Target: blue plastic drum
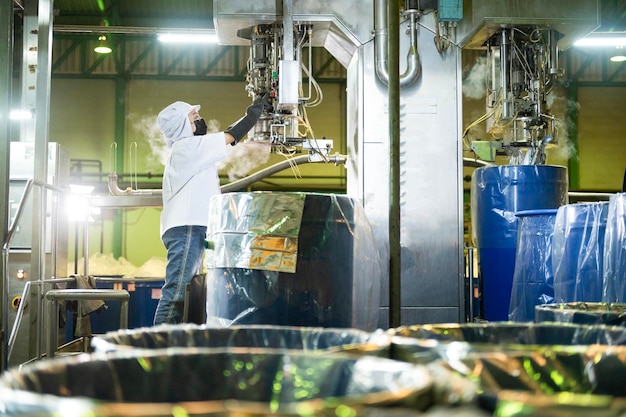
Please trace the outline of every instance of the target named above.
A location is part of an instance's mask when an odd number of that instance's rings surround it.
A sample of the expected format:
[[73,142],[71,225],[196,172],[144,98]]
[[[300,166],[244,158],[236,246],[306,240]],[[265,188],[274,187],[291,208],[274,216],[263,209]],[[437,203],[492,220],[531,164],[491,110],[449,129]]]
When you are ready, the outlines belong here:
[[579,302],[597,302],[602,301],[603,282],[603,258],[605,233],[608,210],[608,202],[593,202],[565,205],[559,208],[556,216],[552,248],[553,252],[554,286],[555,302],[560,303]]
[[568,186],[567,169],[560,166],[511,165],[482,167],[475,170],[472,176],[471,191],[472,231],[474,243],[478,248],[482,299],[482,317],[490,321],[503,321],[508,319],[515,262],[516,245],[518,236],[518,219],[515,214],[520,211],[542,209],[555,209],[568,202],[567,197]]
[[154,316],[161,293],[161,289],[164,283],[164,278],[148,278],[144,279],[136,279],[133,284],[129,284],[129,292],[131,292],[131,297],[129,303],[128,327],[131,329],[135,328],[148,327],[153,325]]
[[603,301],[612,303],[615,302],[623,303],[626,299],[626,193],[618,193],[610,197],[608,212],[605,238],[604,255],[604,288]]

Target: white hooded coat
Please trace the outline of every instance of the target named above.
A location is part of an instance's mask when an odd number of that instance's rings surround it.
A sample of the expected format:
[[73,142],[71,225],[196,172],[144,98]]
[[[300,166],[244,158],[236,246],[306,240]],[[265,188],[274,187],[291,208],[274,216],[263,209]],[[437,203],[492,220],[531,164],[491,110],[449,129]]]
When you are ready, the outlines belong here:
[[216,163],[226,157],[225,137],[223,132],[194,136],[188,115],[193,109],[200,110],[200,105],[191,106],[187,103],[179,101],[170,105],[161,111],[157,118],[158,127],[164,135],[170,151],[165,167],[163,178],[163,209],[161,214],[160,229],[161,236],[172,227],[193,225],[204,226],[208,225],[209,203],[212,196],[220,193],[220,185]]

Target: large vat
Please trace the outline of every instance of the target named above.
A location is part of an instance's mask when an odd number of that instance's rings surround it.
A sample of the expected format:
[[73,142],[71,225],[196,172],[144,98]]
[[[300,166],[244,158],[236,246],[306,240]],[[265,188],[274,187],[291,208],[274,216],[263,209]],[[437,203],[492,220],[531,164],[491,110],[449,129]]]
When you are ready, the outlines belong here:
[[[433,404],[433,379],[425,367],[378,357],[322,354],[264,349],[210,349],[172,348],[154,350],[136,349],[132,351],[103,354],[88,354],[43,361],[5,372],[0,379],[0,388],[5,412],[15,416],[37,415],[42,416],[67,415],[68,411],[96,416],[150,416],[197,415],[210,416],[275,415],[301,416],[306,415],[334,416],[341,415],[363,415],[358,409],[367,406],[399,406],[423,410]],[[39,407],[29,414],[18,412],[29,408],[21,400],[26,393],[39,398]]]
[[489,344],[503,350],[512,345],[559,345],[563,346],[580,345],[626,345],[626,327],[597,324],[596,325],[584,324],[548,322],[535,323],[497,322],[495,323],[435,324],[404,326],[389,331],[389,335],[418,339],[428,339],[443,342],[465,342],[475,345],[479,344],[484,345]]
[[371,353],[375,350],[380,350],[382,357],[388,348],[389,337],[381,331],[371,333],[356,329],[322,328],[263,325],[232,326],[227,328],[213,328],[205,325],[189,324],[180,325],[164,325],[132,330],[121,330],[94,337],[91,344],[95,351],[99,352],[142,348],[149,349],[180,347],[233,348],[263,348],[314,351],[345,351],[358,349]]
[[300,193],[259,193],[229,193],[213,197],[209,216],[207,262],[207,323],[216,326],[259,324],[295,326],[352,328],[374,330],[378,323],[381,265],[369,223],[360,204],[350,197],[343,195]]
[[553,322],[583,324],[601,324],[626,326],[626,304],[620,303],[603,303],[572,302],[570,303],[560,303],[541,305],[535,307],[535,322]]
[[471,187],[472,232],[474,244],[478,247],[483,319],[491,321],[507,321],[508,317],[515,263],[516,246],[518,235],[518,219],[515,214],[521,211],[543,209],[555,209],[567,202],[568,181],[566,168],[558,166],[540,166],[530,165],[518,166],[509,165],[481,167],[475,170],[472,176]]

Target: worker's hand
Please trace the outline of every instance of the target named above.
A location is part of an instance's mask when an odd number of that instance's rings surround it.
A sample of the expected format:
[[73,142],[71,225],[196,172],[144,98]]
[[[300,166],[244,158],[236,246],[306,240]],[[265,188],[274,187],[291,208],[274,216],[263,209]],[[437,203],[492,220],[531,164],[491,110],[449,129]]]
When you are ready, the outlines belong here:
[[259,119],[263,111],[268,109],[271,107],[268,99],[270,94],[266,93],[264,95],[255,99],[253,103],[246,109],[246,114],[251,117],[257,120]]
[[234,146],[252,129],[259,119],[264,109],[271,107],[268,100],[269,95],[267,93],[256,99],[246,110],[246,115],[224,131],[230,134],[236,139],[230,144]]

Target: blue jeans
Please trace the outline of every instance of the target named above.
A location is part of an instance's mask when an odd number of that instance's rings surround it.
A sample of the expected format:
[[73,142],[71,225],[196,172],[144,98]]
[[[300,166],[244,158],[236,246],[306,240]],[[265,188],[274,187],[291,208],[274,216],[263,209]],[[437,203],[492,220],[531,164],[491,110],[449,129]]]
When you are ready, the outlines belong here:
[[166,323],[181,323],[183,319],[185,289],[193,277],[199,270],[201,264],[207,227],[202,226],[181,226],[168,229],[163,235],[162,240],[167,251],[167,261],[165,281],[155,314],[154,321],[155,325]]

